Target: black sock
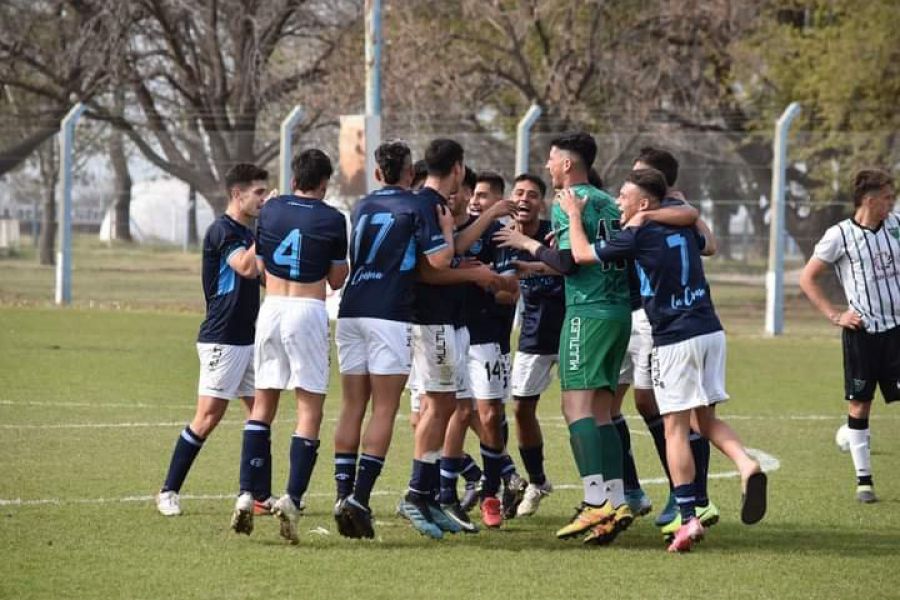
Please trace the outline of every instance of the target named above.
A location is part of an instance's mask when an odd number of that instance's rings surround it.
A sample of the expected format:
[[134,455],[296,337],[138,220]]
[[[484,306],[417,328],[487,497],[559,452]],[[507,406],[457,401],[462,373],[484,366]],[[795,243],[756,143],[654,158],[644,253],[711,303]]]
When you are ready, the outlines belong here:
[[244,427],[240,471],[240,491],[252,493],[256,500],[265,500],[269,497],[271,488],[271,481],[266,481],[266,477],[271,475],[271,431],[269,425],[260,421],[248,420]]
[[695,467],[694,491],[696,498],[696,505],[702,507],[707,506],[709,502],[707,490],[707,484],[710,455],[710,445],[709,441],[698,433],[691,430],[689,438],[692,454],[694,459]]
[[369,505],[370,496],[375,483],[382,470],[385,458],[363,453],[359,461],[359,465],[353,497],[360,504],[367,509]]
[[317,451],[320,444],[319,440],[308,439],[294,434],[291,440],[290,453],[290,470],[286,492],[298,507],[303,495],[307,489],[317,458]]
[[190,426],[186,426],[179,436],[173,452],[165,482],[161,491],[170,491],[179,492],[188,473],[195,459],[202,447],[204,440],[191,430]]
[[544,460],[543,451],[543,444],[531,447],[520,447],[519,451],[529,477],[530,483],[537,485],[543,485],[546,481],[543,464]]
[[662,416],[658,414],[647,417],[643,417],[654,442],[659,459],[669,483],[669,488],[671,494],[673,490],[673,487],[666,456],[666,445],[664,425]]
[[479,482],[481,479],[483,474],[481,469],[472,456],[466,453],[464,455],[460,473],[466,482],[475,483]]
[[640,489],[640,485],[632,453],[630,432],[627,425],[626,419],[622,414],[612,418],[612,422],[618,432],[622,444],[623,466],[623,475],[624,487],[626,492]]

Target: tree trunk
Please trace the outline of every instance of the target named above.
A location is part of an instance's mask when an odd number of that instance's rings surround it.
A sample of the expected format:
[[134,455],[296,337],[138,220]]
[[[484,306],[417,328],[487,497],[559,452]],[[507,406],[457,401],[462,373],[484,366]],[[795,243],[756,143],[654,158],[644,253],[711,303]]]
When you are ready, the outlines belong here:
[[120,130],[112,129],[109,145],[109,153],[114,175],[114,191],[115,197],[113,215],[114,221],[111,230],[111,239],[128,242],[132,241],[130,229],[130,209],[132,181],[130,174],[124,146],[124,137]]
[[196,189],[192,184],[189,188],[188,204],[187,235],[187,244],[195,247],[198,243],[197,220],[197,210]]
[[39,264],[44,265],[55,265],[55,246],[57,227],[55,194],[59,176],[59,170],[56,137],[52,137],[38,152],[39,168],[44,184],[44,202],[39,247]]

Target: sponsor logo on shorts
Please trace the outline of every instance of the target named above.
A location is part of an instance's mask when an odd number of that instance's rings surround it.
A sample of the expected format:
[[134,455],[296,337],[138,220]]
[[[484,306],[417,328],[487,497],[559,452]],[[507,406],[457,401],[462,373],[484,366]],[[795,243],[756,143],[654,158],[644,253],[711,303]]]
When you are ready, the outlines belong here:
[[864,390],[867,384],[867,380],[857,379],[853,379],[852,384],[853,392],[860,392]]
[[444,327],[441,327],[435,330],[434,347],[435,352],[434,356],[436,364],[443,365],[447,363],[447,344]]
[[259,468],[263,467],[265,463],[265,459],[261,458],[253,458],[251,459],[250,459],[249,463],[252,467]]
[[569,352],[568,363],[568,370],[573,371],[578,370],[581,365],[581,317],[574,317],[570,320],[569,331],[569,341],[568,346]]

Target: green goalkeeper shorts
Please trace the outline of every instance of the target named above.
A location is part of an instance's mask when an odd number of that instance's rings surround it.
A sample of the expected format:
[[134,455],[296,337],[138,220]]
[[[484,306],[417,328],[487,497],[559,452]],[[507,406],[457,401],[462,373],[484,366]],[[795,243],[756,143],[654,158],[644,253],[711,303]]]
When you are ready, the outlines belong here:
[[559,373],[562,390],[608,389],[614,393],[617,387],[622,360],[627,349],[631,332],[630,320],[616,320],[602,319],[580,316],[572,316],[567,314],[563,324],[560,341],[559,360]]

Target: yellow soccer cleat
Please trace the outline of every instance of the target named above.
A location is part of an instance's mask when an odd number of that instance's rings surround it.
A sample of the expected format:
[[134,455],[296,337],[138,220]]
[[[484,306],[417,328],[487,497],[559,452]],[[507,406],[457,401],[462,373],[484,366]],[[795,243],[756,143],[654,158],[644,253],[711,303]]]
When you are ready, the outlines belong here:
[[608,501],[599,506],[593,506],[583,503],[577,510],[571,522],[556,532],[556,536],[560,539],[567,539],[581,534],[593,527],[612,520],[616,512]]
[[627,529],[634,522],[634,514],[626,502],[615,509],[612,519],[591,528],[583,542],[590,545],[606,545],[612,542],[619,534]]

